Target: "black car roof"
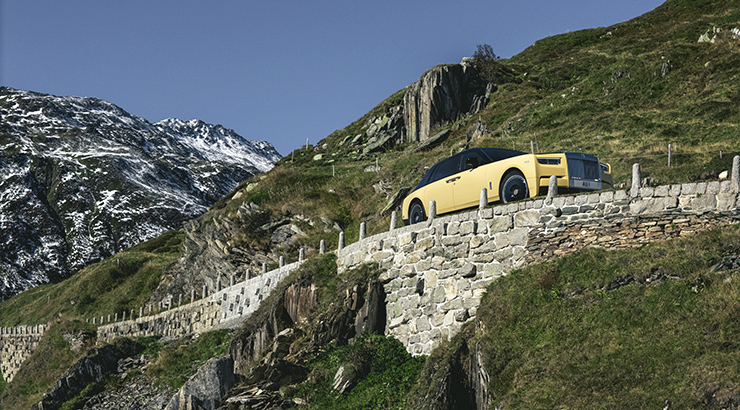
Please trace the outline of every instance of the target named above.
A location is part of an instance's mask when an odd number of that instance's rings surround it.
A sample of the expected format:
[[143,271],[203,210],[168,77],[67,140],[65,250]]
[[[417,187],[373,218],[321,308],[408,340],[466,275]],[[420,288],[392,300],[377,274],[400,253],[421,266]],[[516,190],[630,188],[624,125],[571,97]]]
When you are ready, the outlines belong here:
[[473,148],[465,150],[441,160],[436,163],[426,172],[419,183],[412,192],[428,184],[429,180],[435,169],[440,163],[446,161],[451,158],[463,156],[473,151],[482,152],[491,162],[495,162],[504,159],[526,154],[527,153],[510,149],[496,148],[485,148]]

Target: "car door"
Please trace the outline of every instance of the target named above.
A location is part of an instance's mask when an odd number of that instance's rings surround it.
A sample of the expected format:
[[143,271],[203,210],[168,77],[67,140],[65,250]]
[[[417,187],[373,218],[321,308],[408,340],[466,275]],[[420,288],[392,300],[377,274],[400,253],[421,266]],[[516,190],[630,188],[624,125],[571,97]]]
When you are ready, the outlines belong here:
[[458,177],[454,184],[453,195],[456,209],[462,209],[479,205],[481,188],[487,187],[486,168],[482,167],[488,160],[481,151],[473,149],[462,153],[460,166],[462,170],[454,177]]
[[437,164],[434,175],[431,179],[435,180],[423,188],[425,191],[423,195],[427,199],[427,203],[423,204],[428,208],[428,201],[432,199],[436,201],[438,214],[450,212],[455,209],[454,196],[454,186],[459,177],[455,175],[459,172],[459,167],[460,155],[455,155]]

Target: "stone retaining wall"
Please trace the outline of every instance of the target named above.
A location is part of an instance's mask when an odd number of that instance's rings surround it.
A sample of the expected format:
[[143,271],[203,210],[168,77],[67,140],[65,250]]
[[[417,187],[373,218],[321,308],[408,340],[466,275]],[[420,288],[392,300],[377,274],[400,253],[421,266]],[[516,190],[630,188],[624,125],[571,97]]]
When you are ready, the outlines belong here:
[[337,251],[340,272],[368,261],[378,262],[382,271],[381,279],[386,292],[387,314],[386,333],[399,339],[412,354],[429,354],[438,343],[455,335],[464,323],[474,317],[485,289],[492,281],[514,269],[545,261],[592,246],[614,249],[633,247],[657,240],[671,238],[737,222],[738,196],[729,181],[641,188],[633,198],[627,191],[610,191],[534,200],[436,218],[429,222],[394,230],[365,239]]
[[[337,261],[340,273],[366,262],[377,262],[382,270],[381,278],[386,294],[386,334],[398,338],[412,354],[429,354],[436,345],[456,334],[465,322],[475,317],[482,296],[490,282],[517,268],[549,260],[592,246],[614,249],[633,247],[657,240],[668,239],[737,222],[740,184],[740,157],[735,158],[732,181],[671,185],[653,188],[639,187],[639,165],[633,178],[638,184],[630,191],[606,191],[570,196],[558,196],[490,207],[443,217],[432,217],[427,222],[395,229],[366,238],[361,225],[360,241],[344,247],[344,234],[340,233]],[[235,327],[255,311],[263,299],[302,262],[302,251],[300,261],[217,291],[206,298],[150,316],[142,316],[134,320],[115,321],[102,325],[102,315],[98,332],[98,340],[106,343],[119,336],[133,337],[155,335],[174,337],[226,327]],[[1,333],[3,376],[9,381],[43,334],[44,327],[34,334]]]
[[279,283],[300,265],[298,261],[220,290],[206,298],[150,316],[143,316],[134,320],[128,320],[106,324],[98,327],[98,341],[103,343],[112,341],[115,337],[137,337],[155,335],[167,337],[180,337],[188,334],[205,332],[219,328],[234,327],[250,316],[259,306],[260,302],[269,295],[274,288]]
[[44,325],[36,326],[23,326],[7,328],[0,328],[0,368],[3,378],[6,382],[10,382],[17,373],[21,365],[37,346],[46,329]]

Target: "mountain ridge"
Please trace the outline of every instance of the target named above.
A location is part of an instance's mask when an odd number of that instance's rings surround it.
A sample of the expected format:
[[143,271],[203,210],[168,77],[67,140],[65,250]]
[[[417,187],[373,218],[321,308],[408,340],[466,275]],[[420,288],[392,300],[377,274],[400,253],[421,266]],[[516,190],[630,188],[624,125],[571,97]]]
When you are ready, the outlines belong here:
[[0,92],[0,169],[2,245],[0,299],[36,285],[60,280],[83,267],[170,229],[179,228],[182,223],[199,215],[243,180],[269,169],[281,157],[270,143],[248,141],[230,129],[198,120],[185,121],[170,119],[153,124],[107,101],[90,97],[62,97],[1,87]]

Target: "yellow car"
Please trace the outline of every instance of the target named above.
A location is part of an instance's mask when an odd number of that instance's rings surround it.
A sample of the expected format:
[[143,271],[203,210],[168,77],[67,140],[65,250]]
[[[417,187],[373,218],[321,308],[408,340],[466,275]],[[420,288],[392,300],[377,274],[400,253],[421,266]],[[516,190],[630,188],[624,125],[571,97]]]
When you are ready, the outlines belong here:
[[596,156],[580,153],[531,154],[513,150],[491,148],[473,148],[454,155],[436,164],[428,170],[414,190],[404,199],[402,211],[404,223],[417,223],[425,220],[429,212],[429,202],[435,199],[437,214],[443,214],[479,205],[481,188],[487,188],[488,202],[500,201],[505,203],[534,197],[547,192],[550,176],[556,175],[559,191],[589,191],[612,187],[611,165],[599,162]]

